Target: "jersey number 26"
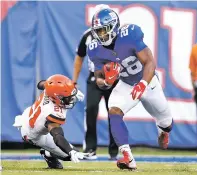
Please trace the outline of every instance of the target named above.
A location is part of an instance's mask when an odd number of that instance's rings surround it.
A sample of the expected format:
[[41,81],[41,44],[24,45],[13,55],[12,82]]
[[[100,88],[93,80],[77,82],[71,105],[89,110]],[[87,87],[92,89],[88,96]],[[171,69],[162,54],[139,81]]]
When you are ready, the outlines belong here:
[[[130,56],[126,58],[122,61],[121,66],[121,71],[120,75],[123,77],[128,77],[130,75],[134,75],[140,72],[142,69],[143,68],[142,65],[138,59],[136,62],[134,62],[137,58],[134,56]],[[123,71],[125,67],[126,71]]]

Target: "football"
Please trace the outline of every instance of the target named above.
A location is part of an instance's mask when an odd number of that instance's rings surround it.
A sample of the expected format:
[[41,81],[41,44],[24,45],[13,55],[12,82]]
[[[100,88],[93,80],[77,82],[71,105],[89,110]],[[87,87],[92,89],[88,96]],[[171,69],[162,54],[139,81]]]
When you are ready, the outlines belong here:
[[103,72],[104,78],[105,78],[107,82],[111,82],[110,84],[112,83],[113,85],[113,82],[119,78],[120,70],[120,64],[118,63],[112,62],[108,62],[110,63],[106,63],[103,67]]
[[110,63],[106,63],[103,67],[104,70],[104,66],[108,72],[109,71],[110,71],[113,66],[115,63],[113,62],[108,62]]

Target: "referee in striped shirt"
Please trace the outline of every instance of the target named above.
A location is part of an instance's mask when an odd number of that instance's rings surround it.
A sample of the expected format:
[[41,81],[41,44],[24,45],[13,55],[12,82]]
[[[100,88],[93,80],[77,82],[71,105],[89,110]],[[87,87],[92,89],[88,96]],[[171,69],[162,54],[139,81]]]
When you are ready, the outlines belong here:
[[[113,88],[112,88],[108,90],[102,90],[97,86],[94,75],[94,65],[88,58],[89,76],[87,80],[87,92],[86,113],[86,125],[85,142],[83,146],[84,150],[84,152],[89,153],[90,153],[88,158],[91,159],[95,159],[97,158],[96,153],[97,145],[97,141],[96,124],[99,106],[99,103],[102,97],[103,96],[104,96],[107,110],[108,110],[108,100],[110,95]],[[76,53],[74,64],[73,80],[76,84],[82,67],[82,64],[84,60],[84,58],[87,54],[87,48],[88,44],[92,41],[93,37],[91,31],[91,29],[87,29],[84,33],[79,43]],[[110,139],[109,148],[110,159],[115,160],[118,153],[118,148],[112,136],[110,128],[110,124],[108,124],[109,126],[109,135]],[[107,5],[101,4],[96,6],[95,11],[95,12],[110,7]],[[109,123],[109,119],[108,117],[108,121]]]

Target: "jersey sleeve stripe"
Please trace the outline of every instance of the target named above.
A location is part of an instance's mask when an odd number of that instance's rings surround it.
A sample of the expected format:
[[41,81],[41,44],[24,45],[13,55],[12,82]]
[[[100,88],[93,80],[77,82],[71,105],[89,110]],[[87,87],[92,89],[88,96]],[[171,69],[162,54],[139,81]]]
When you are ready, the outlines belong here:
[[62,119],[55,116],[51,114],[47,117],[47,120],[60,124],[64,124],[65,123],[65,119]]

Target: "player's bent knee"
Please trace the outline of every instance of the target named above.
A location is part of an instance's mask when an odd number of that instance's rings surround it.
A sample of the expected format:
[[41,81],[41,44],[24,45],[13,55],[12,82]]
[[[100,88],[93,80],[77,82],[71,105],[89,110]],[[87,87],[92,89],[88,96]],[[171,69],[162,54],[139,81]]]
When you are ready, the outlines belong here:
[[111,107],[109,110],[109,114],[123,115],[124,115],[124,114],[120,108],[116,107]]

